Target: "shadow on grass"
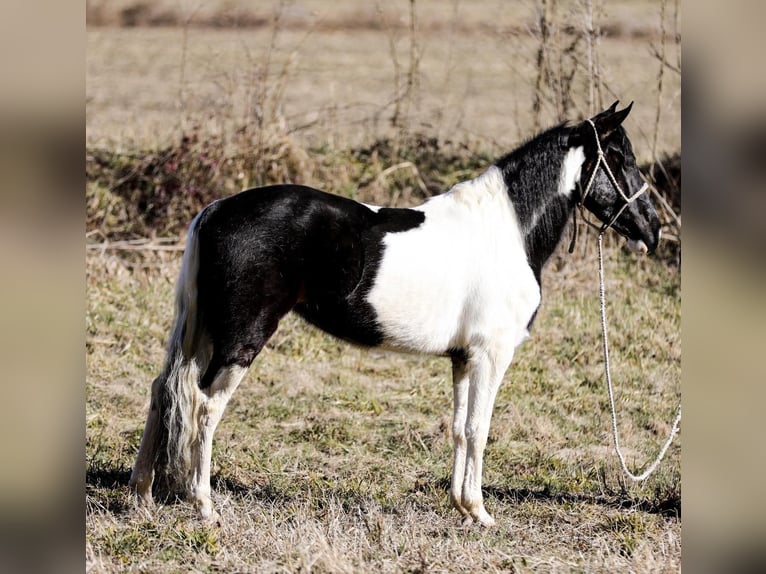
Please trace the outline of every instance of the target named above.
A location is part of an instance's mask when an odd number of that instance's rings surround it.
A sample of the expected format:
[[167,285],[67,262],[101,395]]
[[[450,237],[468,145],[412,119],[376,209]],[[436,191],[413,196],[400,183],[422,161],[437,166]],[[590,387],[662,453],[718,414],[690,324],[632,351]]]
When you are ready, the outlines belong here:
[[128,487],[131,469],[119,468],[97,468],[91,467],[86,470],[86,485],[91,487],[112,489],[120,487]]
[[[86,495],[90,497],[106,510],[116,514],[120,514],[131,511],[135,506],[134,497],[129,485],[132,469],[127,469],[123,467],[114,468],[97,465],[91,465],[86,470]],[[156,478],[152,494],[155,502],[164,505],[170,505],[185,502],[176,493],[168,490],[166,485]]]
[[[214,491],[222,492],[224,491],[239,497],[246,495],[251,495],[255,492],[263,491],[263,487],[256,484],[247,484],[231,477],[216,475],[211,476],[211,486]],[[276,499],[276,497],[272,498],[265,496],[263,498],[271,501]]]
[[679,494],[674,494],[654,500],[642,497],[634,497],[627,494],[601,495],[587,493],[553,492],[545,488],[537,490],[526,488],[503,488],[488,486],[483,488],[485,495],[506,502],[515,504],[532,501],[556,504],[575,503],[596,505],[614,509],[625,509],[636,510],[651,514],[656,514],[666,517],[681,518],[681,499]]
[[132,504],[130,497],[126,497],[131,470],[122,468],[106,468],[94,466],[89,466],[86,470],[85,484],[86,488],[86,496],[96,501],[101,508],[115,514],[122,514],[131,510]]
[[227,492],[238,498],[247,498],[266,505],[287,505],[295,503],[308,505],[316,511],[321,512],[329,508],[332,504],[337,503],[347,512],[376,505],[382,512],[395,512],[398,505],[384,497],[378,496],[372,491],[360,491],[352,485],[347,485],[342,482],[334,484],[330,481],[317,483],[298,477],[288,483],[265,481],[259,481],[249,485],[233,478],[221,476],[212,476],[211,485],[214,491]]
[[[594,494],[590,493],[555,492],[548,488],[534,489],[523,487],[497,487],[490,485],[485,485],[482,490],[485,497],[490,497],[509,504],[518,504],[528,502],[537,502],[553,504],[590,504],[612,509],[630,509],[671,518],[681,519],[681,497],[679,492],[669,493],[665,496],[659,496],[655,499],[631,496],[627,493]],[[449,493],[450,485],[450,479],[443,477],[435,480],[433,486]]]
[[[117,468],[110,468],[93,465],[86,470],[86,487],[93,489],[100,489],[118,491],[126,491],[129,487],[129,482],[132,470],[123,467]],[[225,491],[235,495],[241,496],[246,494],[250,494],[255,490],[263,490],[257,485],[249,485],[235,479],[228,477],[222,477],[218,475],[214,475],[211,479],[211,484],[214,490]],[[156,487],[156,483],[153,495],[157,496]]]
[[[86,471],[86,491],[89,496],[97,500],[100,506],[109,511],[118,514],[126,512],[133,508],[133,497],[129,485],[131,470],[123,467],[114,468],[92,465]],[[213,491],[229,493],[236,498],[250,497],[265,503],[285,502],[296,498],[285,490],[270,484],[249,484],[228,476],[214,475],[210,478]],[[155,480],[152,494],[155,502],[165,505],[169,505],[186,502],[175,493],[166,490],[164,485]]]
[[[552,504],[590,504],[612,509],[630,509],[671,518],[681,519],[681,493],[673,492],[653,499],[631,496],[627,493],[599,494],[563,492],[555,492],[546,487],[541,489],[500,487],[488,485],[483,488],[484,495],[510,504],[537,502]],[[130,497],[126,497],[131,470],[122,468],[89,468],[86,472],[86,489],[99,498],[107,510],[117,513],[131,509]],[[228,476],[214,475],[211,480],[213,491],[227,492],[236,497],[252,497],[266,503],[283,502],[297,498],[310,497],[311,486],[299,495],[271,484],[248,484]],[[369,495],[350,492],[342,488],[324,488],[325,497],[330,490],[335,498],[350,507],[369,502]],[[449,492],[450,482],[448,476],[430,480],[419,480],[415,486],[416,491],[439,490]],[[158,500],[165,504],[173,504],[180,500],[174,495],[158,495]]]

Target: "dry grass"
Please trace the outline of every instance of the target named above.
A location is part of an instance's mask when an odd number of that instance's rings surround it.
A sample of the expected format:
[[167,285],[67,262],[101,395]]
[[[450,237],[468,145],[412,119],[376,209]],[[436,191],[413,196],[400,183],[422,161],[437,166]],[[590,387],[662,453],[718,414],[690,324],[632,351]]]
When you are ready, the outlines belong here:
[[[461,529],[447,497],[450,459],[449,417],[451,400],[448,360],[364,351],[339,343],[289,316],[260,357],[231,403],[216,437],[214,456],[214,500],[226,521],[220,530],[200,526],[187,504],[167,504],[147,516],[133,507],[126,483],[140,438],[150,382],[158,368],[169,323],[177,254],[131,254],[129,258],[93,253],[88,257],[87,372],[87,560],[93,572],[202,570],[355,572],[360,571],[677,571],[680,563],[680,439],[657,475],[642,486],[624,485],[611,449],[607,400],[602,380],[594,260],[560,259],[545,275],[545,300],[532,337],[520,350],[498,398],[486,457],[485,495],[500,524],[494,530]],[[614,367],[619,387],[619,419],[629,460],[638,463],[651,457],[664,435],[678,399],[680,379],[680,278],[677,272],[654,259],[638,259],[613,246],[608,252]]]
[[[360,350],[338,342],[288,316],[230,403],[214,443],[213,499],[225,522],[221,530],[200,526],[188,505],[168,501],[149,514],[134,508],[126,485],[142,431],[150,384],[163,360],[179,252],[87,251],[86,448],[87,569],[92,572],[131,571],[366,572],[370,571],[673,572],[681,569],[680,437],[656,475],[643,485],[624,484],[611,448],[607,397],[602,378],[595,254],[592,234],[583,233],[574,256],[555,256],[544,276],[544,301],[531,338],[518,352],[497,401],[485,464],[485,497],[499,524],[493,529],[461,528],[449,503],[451,385],[447,360]],[[499,5],[491,0],[445,3],[419,0],[416,43],[408,39],[407,1],[386,3],[382,15],[355,2],[289,2],[281,13],[238,1],[137,3],[88,1],[90,24],[172,26],[89,29],[87,63],[88,241],[97,242],[155,235],[175,237],[202,203],[248,186],[290,179],[374,203],[408,205],[477,173],[480,167],[533,133],[535,122],[554,124],[562,99],[540,97],[540,117],[533,113],[539,40],[534,28],[536,1]],[[622,439],[630,464],[650,459],[664,438],[680,395],[680,270],[665,257],[637,258],[610,241],[607,249],[611,339]],[[605,96],[637,101],[627,126],[641,163],[651,159],[657,103],[656,3],[646,0],[608,2],[601,23],[613,35],[600,39],[600,66]],[[663,120],[656,153],[676,154],[680,148],[680,77],[667,71],[659,101]],[[413,44],[417,49],[417,69],[395,130],[390,121],[407,81]],[[580,9],[581,0],[560,0],[559,9]],[[571,94],[578,113],[584,113],[582,91]]]
[[445,189],[486,167],[493,160],[477,149],[464,145],[448,145],[428,136],[414,134],[394,139],[380,139],[367,146],[343,150],[315,150],[308,153],[283,134],[261,141],[248,130],[239,130],[233,151],[225,151],[221,138],[192,129],[178,144],[140,154],[91,149],[86,155],[86,229],[92,244],[96,240],[132,240],[150,236],[183,237],[189,221],[208,203],[248,187],[287,182],[300,183],[326,182],[322,189],[369,203],[384,205],[411,205]]
[[[274,39],[269,29],[97,28],[88,31],[87,88],[87,145],[120,150],[159,147],[177,142],[192,120],[201,122],[207,131],[228,138],[254,117],[254,95],[261,86],[279,87],[280,97],[274,118],[281,128],[304,147],[356,147],[388,134],[398,92],[388,30],[350,28],[341,32],[318,29],[295,29],[285,25]],[[430,133],[442,141],[479,141],[494,154],[506,152],[535,131],[536,118],[531,105],[535,91],[537,40],[530,34],[514,34],[516,23],[534,21],[534,6],[522,2],[513,10],[473,12],[467,3],[458,3],[458,12],[443,11],[454,22],[481,17],[490,28],[429,30],[425,16],[419,18],[419,88],[407,122],[412,131]],[[637,102],[628,124],[640,162],[651,159],[656,100],[657,63],[650,50],[653,40],[621,36],[601,39],[601,74],[607,86],[604,95],[607,106],[614,99]],[[680,147],[680,76],[667,74],[662,102],[664,121],[657,152],[676,152]],[[409,43],[406,31],[395,29],[393,41],[400,63],[408,62]],[[560,120],[554,105],[544,105],[539,121],[548,126]],[[657,17],[651,9],[625,17],[628,23],[640,18]],[[586,105],[574,111],[587,114]]]

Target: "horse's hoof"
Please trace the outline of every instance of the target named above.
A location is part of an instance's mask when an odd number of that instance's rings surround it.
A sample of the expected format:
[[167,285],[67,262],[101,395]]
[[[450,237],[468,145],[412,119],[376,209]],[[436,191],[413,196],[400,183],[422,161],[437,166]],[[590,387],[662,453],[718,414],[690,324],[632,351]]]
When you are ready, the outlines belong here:
[[218,512],[213,509],[212,501],[208,498],[197,501],[197,506],[199,513],[200,520],[204,526],[218,527],[222,526],[222,520]]
[[139,493],[134,491],[132,498],[133,500],[133,507],[136,512],[141,515],[145,520],[152,520],[152,512],[155,508],[155,504],[151,494],[151,490],[147,493]]
[[462,517],[461,522],[461,526],[464,527],[469,527],[474,524],[472,523],[474,522],[473,518],[469,515],[466,515]]
[[134,499],[137,506],[149,509],[150,508],[154,507],[154,500],[153,500],[151,488],[145,489],[137,488],[133,487]]
[[222,519],[218,512],[212,510],[207,514],[201,516],[201,521],[204,526],[212,527],[216,527],[218,528],[222,527]]
[[491,527],[495,525],[495,519],[488,513],[482,507],[480,510],[472,515],[474,520],[482,527]]
[[134,493],[136,501],[140,505],[149,507],[153,506],[152,489],[153,478],[153,473],[146,474],[144,473],[137,473],[134,471],[131,475],[128,486],[130,490]]

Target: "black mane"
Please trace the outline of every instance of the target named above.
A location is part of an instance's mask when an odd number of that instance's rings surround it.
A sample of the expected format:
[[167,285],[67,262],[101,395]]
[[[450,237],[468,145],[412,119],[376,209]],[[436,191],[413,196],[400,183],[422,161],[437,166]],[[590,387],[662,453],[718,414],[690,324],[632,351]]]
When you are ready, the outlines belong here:
[[542,268],[554,251],[560,240],[575,203],[575,195],[565,196],[558,193],[559,180],[562,163],[568,148],[569,135],[573,131],[566,123],[562,123],[527,141],[513,151],[496,161],[495,165],[501,170],[511,200],[514,205],[524,239],[528,261],[539,283]]

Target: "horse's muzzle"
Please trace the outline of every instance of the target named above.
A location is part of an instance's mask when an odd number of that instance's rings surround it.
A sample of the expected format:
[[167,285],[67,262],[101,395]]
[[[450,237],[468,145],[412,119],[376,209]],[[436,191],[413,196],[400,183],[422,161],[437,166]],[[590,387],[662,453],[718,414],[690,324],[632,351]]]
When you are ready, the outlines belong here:
[[627,244],[630,250],[635,253],[645,254],[654,252],[658,246],[661,238],[661,229],[658,225],[655,231],[649,236],[642,239],[628,239]]
[[635,253],[639,253],[644,254],[648,252],[648,247],[643,240],[636,240],[628,239],[627,244],[630,250]]

